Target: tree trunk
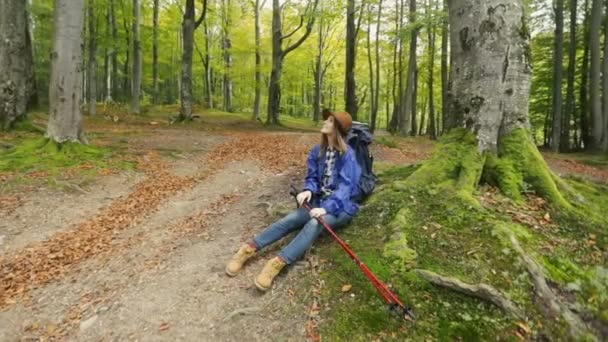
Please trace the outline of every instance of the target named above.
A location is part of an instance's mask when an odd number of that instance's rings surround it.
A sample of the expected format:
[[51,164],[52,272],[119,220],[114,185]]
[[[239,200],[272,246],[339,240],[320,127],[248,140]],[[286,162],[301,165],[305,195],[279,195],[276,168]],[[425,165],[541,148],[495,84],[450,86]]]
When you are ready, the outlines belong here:
[[[449,72],[448,59],[448,39],[449,35],[448,28],[448,20],[446,14],[446,18],[442,22],[442,29],[441,36],[442,34],[441,57],[441,68],[442,102],[442,127],[441,131],[443,135],[443,133],[449,120],[448,115],[448,96],[449,80],[448,76]],[[448,7],[447,0],[443,0],[443,11],[447,13]]]
[[314,83],[315,81],[313,100],[313,120],[315,123],[319,122],[321,113],[321,97],[323,85],[323,62],[325,43],[325,36],[324,32],[325,24],[325,20],[323,16],[321,16],[319,26],[318,34],[317,51],[317,55],[315,59],[315,64],[313,69]]
[[[113,49],[110,42],[110,44],[106,44],[104,56],[104,102],[107,103],[112,102],[112,75],[111,68]],[[106,37],[111,37],[112,31],[112,19],[111,6],[108,2],[108,6],[106,9]]]
[[132,30],[133,34],[133,66],[132,91],[131,112],[138,114],[140,113],[140,98],[142,74],[142,58],[140,38],[140,0],[133,0],[133,26]]
[[[603,135],[602,148],[602,152],[608,152],[608,20],[604,20],[604,50],[603,52],[604,56],[602,74],[603,75],[602,79],[603,85],[602,89],[603,105],[603,130],[602,137]],[[608,3],[606,3],[606,13],[608,13]]]
[[415,101],[413,97],[414,88],[416,79],[415,80],[415,75],[417,67],[416,57],[417,41],[417,33],[418,29],[415,27],[416,23],[416,0],[410,0],[409,5],[409,17],[410,19],[409,24],[412,28],[410,38],[408,69],[406,89],[402,99],[399,130],[402,135],[407,136],[411,128],[412,118],[411,112]]
[[[403,40],[402,35],[399,33],[398,34],[393,57],[393,101],[394,103],[392,116],[389,124],[387,123],[389,132],[396,133],[400,126],[401,114],[401,100],[403,91],[402,82],[402,54]],[[403,6],[404,8],[403,0],[395,1],[396,9],[396,17],[395,21],[396,31],[397,32],[401,32],[403,19]]]
[[418,111],[417,108],[418,86],[418,82],[419,72],[417,68],[416,69],[414,75],[414,82],[412,95],[411,118],[411,134],[412,136],[416,136],[417,130],[417,115]]
[[123,85],[121,91],[124,102],[127,102],[132,91],[130,75],[130,68],[131,60],[130,62],[132,45],[131,31],[129,28],[129,14],[125,13],[124,2],[121,1],[122,6],[123,22],[123,28],[125,32],[126,49],[125,50],[125,61],[123,65]]
[[81,111],[82,101],[82,52],[84,17],[84,0],[77,1],[69,0],[55,0],[54,21],[53,50],[51,56],[51,79],[49,89],[50,112],[46,136],[58,143],[71,142],[86,142],[82,125],[82,115]]
[[210,34],[206,20],[203,23],[203,27],[205,38],[205,61],[204,65],[205,69],[205,80],[206,102],[208,108],[214,108],[213,97],[212,69],[210,63],[211,60],[210,55],[211,43],[210,38]]
[[207,4],[206,0],[203,3],[203,8],[201,16],[198,20],[195,21],[195,9],[194,0],[187,0],[182,23],[182,45],[183,43],[182,59],[180,95],[181,103],[179,121],[190,121],[192,118],[192,104],[193,100],[192,81],[192,60],[194,44],[194,33],[196,29],[204,20],[206,12]]
[[372,6],[371,2],[367,4],[368,9],[367,18],[367,26],[366,43],[368,62],[369,79],[370,99],[370,113],[373,113],[374,109],[376,106],[374,75],[373,59],[371,45],[372,47],[371,40],[371,30],[372,10]]
[[[429,52],[430,58],[428,69],[429,74],[428,79],[428,91],[429,113],[429,129],[428,133],[431,139],[435,140],[437,136],[436,132],[435,121],[434,94],[434,71],[435,49],[435,39],[436,35],[435,31],[435,27],[434,25],[428,29],[429,48]],[[432,0],[430,0],[428,9],[430,14],[432,8]]]
[[352,116],[353,120],[357,120],[358,104],[356,90],[355,72],[356,64],[356,56],[357,34],[355,26],[355,0],[347,0],[346,44],[346,60],[345,64],[346,68],[345,73],[345,110]]
[[222,46],[224,62],[224,69],[223,80],[224,78],[223,86],[224,111],[231,112],[233,111],[232,98],[233,89],[231,76],[232,62],[231,48],[232,44],[230,36],[231,16],[231,4],[230,0],[222,0],[223,4],[222,9],[223,13],[222,17],[223,23],[223,35]]
[[307,12],[311,9],[304,34],[294,43],[283,50],[282,41],[290,37],[300,29],[306,16],[302,15],[302,23],[292,32],[284,36],[282,35],[281,8],[279,0],[273,0],[272,35],[272,67],[269,86],[269,91],[267,111],[267,124],[279,124],[281,92],[281,78],[283,63],[286,56],[291,52],[296,49],[307,39],[311,32],[314,24],[316,10],[319,0],[314,0],[314,2],[307,7]]
[[88,70],[87,74],[88,78],[88,114],[92,116],[96,116],[97,92],[97,47],[95,7],[95,0],[88,0],[88,4],[89,10],[88,9],[89,43]]
[[592,143],[589,126],[589,108],[588,93],[589,85],[588,81],[589,71],[589,39],[590,35],[589,28],[589,23],[588,0],[585,0],[584,11],[584,48],[581,71],[581,84],[579,96],[580,108],[580,119],[581,141],[587,151]]
[[159,81],[158,58],[158,47],[159,43],[158,40],[159,18],[159,0],[154,0],[153,5],[153,103],[158,105],[159,101]]
[[561,130],[560,145],[559,150],[562,152],[566,152],[570,150],[570,131],[571,127],[570,123],[571,117],[575,117],[574,112],[575,112],[574,93],[574,83],[576,60],[576,31],[577,9],[577,0],[570,0],[570,17],[569,40],[569,51],[567,73],[567,90],[565,110],[563,113],[563,117]]
[[117,46],[118,34],[116,18],[115,5],[115,0],[110,0],[110,14],[111,36],[112,37],[111,50],[111,95],[116,96],[118,89],[118,59]]
[[30,49],[28,52],[27,39],[27,14],[25,1],[4,0],[0,0],[0,130],[7,130],[11,128],[16,121],[23,119],[26,115],[28,96],[28,69],[33,68],[33,65],[27,65],[27,55],[32,53]]
[[[39,106],[39,98],[35,68],[35,57],[34,40],[33,31],[34,33],[33,19],[31,13],[26,13],[26,18],[27,20],[25,37],[26,47],[25,61],[27,75],[26,79],[27,99],[27,109],[33,108]],[[32,6],[31,0],[28,0],[28,6]]]
[[591,136],[589,149],[594,150],[599,150],[601,146],[601,142],[603,127],[600,76],[601,71],[600,48],[600,36],[602,12],[602,0],[592,0],[590,35],[590,52],[591,58],[590,81],[589,90],[590,94],[591,116]]
[[[382,7],[383,1],[379,0],[377,13],[376,20],[376,26],[375,49],[375,59],[376,77],[375,94],[373,94],[375,106],[372,109],[371,118],[371,122],[370,131],[375,132],[377,116],[379,111],[380,77],[380,53],[379,55],[381,21]],[[388,103],[388,97],[387,100]]]
[[253,114],[252,120],[260,121],[261,93],[262,82],[261,77],[261,41],[260,10],[260,0],[255,0],[254,6],[255,16],[255,58],[256,62],[255,77],[255,94]]
[[563,71],[563,0],[555,0],[555,6],[554,10],[555,16],[555,33],[553,57],[553,85],[552,108],[553,115],[552,118],[552,131],[550,145],[552,152],[559,152],[560,141],[562,126],[562,93]]

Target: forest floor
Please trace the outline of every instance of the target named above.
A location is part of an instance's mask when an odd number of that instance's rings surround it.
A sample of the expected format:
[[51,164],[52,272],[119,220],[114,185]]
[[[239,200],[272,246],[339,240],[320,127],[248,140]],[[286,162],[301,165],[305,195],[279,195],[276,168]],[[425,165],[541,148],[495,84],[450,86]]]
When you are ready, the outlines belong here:
[[[319,264],[328,263],[314,249],[301,261],[281,274],[272,289],[266,293],[257,292],[252,280],[266,260],[278,252],[284,241],[256,256],[238,276],[231,278],[224,274],[225,263],[242,243],[294,206],[288,193],[290,184],[301,186],[308,149],[319,139],[315,127],[295,120],[290,128],[268,130],[243,116],[209,113],[189,124],[169,124],[166,114],[137,117],[102,112],[97,118],[87,120],[86,127],[91,145],[109,149],[99,161],[84,161],[55,169],[45,167],[41,158],[39,167],[17,170],[6,167],[0,173],[0,341],[40,340],[109,341],[119,340],[210,341],[268,340],[287,341],[319,340],[319,323],[332,304],[329,300],[320,309],[324,281],[319,275]],[[434,143],[424,138],[398,139],[383,136],[372,149],[379,172],[392,166],[418,163],[432,153]],[[573,174],[608,184],[608,167],[601,162],[587,163],[583,156],[568,157],[546,154],[547,163],[560,175]],[[18,132],[0,136],[0,141],[9,147],[35,138],[36,133]],[[334,289],[336,295],[353,300],[346,292]],[[45,116],[37,115],[34,122],[43,126]],[[342,273],[340,286],[349,284]],[[377,339],[390,339],[390,334],[381,335]],[[323,238],[321,247],[332,243]]]

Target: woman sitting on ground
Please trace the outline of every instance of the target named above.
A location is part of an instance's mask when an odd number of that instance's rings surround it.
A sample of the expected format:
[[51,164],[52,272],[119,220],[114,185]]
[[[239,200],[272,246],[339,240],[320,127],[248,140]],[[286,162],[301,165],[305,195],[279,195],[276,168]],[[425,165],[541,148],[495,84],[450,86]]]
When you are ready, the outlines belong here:
[[324,228],[315,218],[320,217],[333,228],[338,228],[350,222],[360,208],[353,200],[359,195],[359,182],[361,171],[354,152],[344,139],[352,126],[352,117],[347,112],[331,112],[326,109],[323,113],[324,122],[321,131],[321,144],[314,147],[310,152],[307,163],[308,170],[303,191],[297,195],[297,200],[300,205],[308,201],[313,209],[309,212],[305,209],[300,207],[273,224],[240,248],[227,265],[225,271],[230,276],[235,276],[243,267],[246,261],[258,251],[282,238],[291,232],[300,230],[293,240],[275,257],[269,260],[254,281],[257,288],[262,291],[269,290],[274,279],[285,266],[293,263],[308,250]]

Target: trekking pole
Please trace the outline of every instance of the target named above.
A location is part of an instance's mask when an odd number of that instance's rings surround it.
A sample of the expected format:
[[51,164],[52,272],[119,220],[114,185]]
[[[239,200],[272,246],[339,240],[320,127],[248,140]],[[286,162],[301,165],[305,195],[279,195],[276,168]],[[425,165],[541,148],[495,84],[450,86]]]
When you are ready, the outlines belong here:
[[[364,274],[389,305],[389,311],[397,314],[398,316],[411,321],[415,320],[415,316],[412,310],[409,306],[405,306],[401,300],[389,289],[387,285],[378,278],[357,256],[348,246],[333,230],[321,217],[316,217],[317,220],[340,245],[350,257],[360,268]],[[309,213],[312,208],[309,203],[305,202],[302,205]],[[292,189],[290,194],[297,198],[297,190],[292,184]]]

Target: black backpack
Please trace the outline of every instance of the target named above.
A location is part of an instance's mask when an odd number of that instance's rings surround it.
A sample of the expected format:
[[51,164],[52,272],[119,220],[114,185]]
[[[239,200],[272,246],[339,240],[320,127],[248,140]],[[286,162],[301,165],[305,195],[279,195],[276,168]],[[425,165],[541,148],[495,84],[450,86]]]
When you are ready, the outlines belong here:
[[361,202],[367,198],[373,191],[375,187],[377,179],[376,175],[373,172],[373,156],[369,150],[369,146],[373,140],[373,136],[367,124],[355,121],[352,126],[346,138],[347,142],[351,147],[355,153],[357,161],[361,168],[361,177],[359,183],[360,193],[356,201]]

